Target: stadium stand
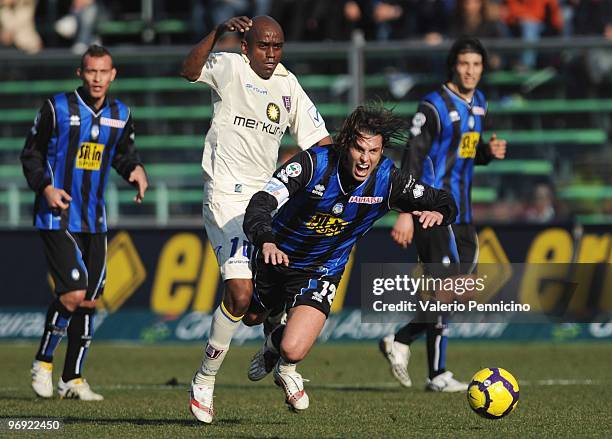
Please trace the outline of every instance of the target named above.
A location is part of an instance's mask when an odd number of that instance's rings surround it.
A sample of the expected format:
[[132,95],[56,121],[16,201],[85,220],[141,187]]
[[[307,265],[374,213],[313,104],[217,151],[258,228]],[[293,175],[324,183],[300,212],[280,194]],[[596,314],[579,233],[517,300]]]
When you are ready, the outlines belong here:
[[[612,100],[610,93],[596,93],[588,85],[577,91],[568,86],[567,69],[549,67],[527,72],[500,70],[488,73],[483,87],[489,98],[490,121],[497,135],[509,141],[508,160],[477,169],[473,198],[486,214],[488,205],[499,200],[511,200],[521,203],[529,198],[533,185],[544,180],[557,188],[559,201],[567,204],[573,214],[583,214],[585,219],[607,219],[612,207],[608,205],[612,184],[609,173]],[[211,116],[210,93],[204,86],[190,84],[177,76],[181,60],[188,47],[123,48],[113,51],[120,74],[111,90],[132,107],[136,123],[137,141],[153,186],[143,209],[138,212],[130,205],[132,191],[118,178],[112,178],[109,194],[109,217],[138,225],[200,223],[201,171],[199,165],[203,140]],[[375,51],[364,49],[365,59],[357,71],[352,65],[354,47],[348,43],[336,43],[324,54],[320,44],[287,44],[284,64],[296,73],[333,132],[352,107],[355,85],[363,84],[362,99],[381,99],[400,114],[410,117],[416,108],[418,97],[444,79],[432,65],[441,63],[446,46],[442,46],[428,54],[421,65],[412,61],[424,56],[422,47],[413,45],[385,48],[385,57]],[[72,90],[79,82],[72,78],[75,58],[65,51],[49,49],[35,59],[10,52],[0,64],[3,68],[0,81],[0,224],[12,226],[28,225],[33,195],[27,190],[18,161],[24,137],[44,99],[59,90]],[[106,21],[106,32],[121,32],[121,26]],[[401,97],[397,93],[397,81],[408,81]],[[292,139],[287,135],[282,143],[286,149],[292,146]],[[122,22],[123,27],[132,31],[137,28]],[[400,53],[406,62],[397,66]],[[485,217],[493,221],[505,218]],[[415,65],[414,72],[405,66]],[[398,158],[401,147],[393,154]]]

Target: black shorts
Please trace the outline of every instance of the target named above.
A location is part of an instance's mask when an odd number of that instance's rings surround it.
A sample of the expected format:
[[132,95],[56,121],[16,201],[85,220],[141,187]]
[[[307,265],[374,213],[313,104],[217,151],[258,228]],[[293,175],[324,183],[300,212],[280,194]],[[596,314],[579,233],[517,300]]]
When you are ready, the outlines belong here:
[[328,317],[342,274],[331,276],[323,275],[318,273],[277,265],[265,264],[260,254],[253,259],[254,287],[254,293],[249,312],[261,313],[265,311],[276,310],[283,307],[287,310],[298,305],[306,305],[318,309]]
[[425,269],[430,274],[442,277],[473,273],[476,267],[478,252],[478,240],[475,228],[472,224],[455,224],[424,229],[415,221],[415,230],[414,237],[420,262],[433,264]]
[[49,269],[55,285],[55,293],[59,295],[76,290],[87,290],[85,300],[95,300],[103,293],[106,276],[106,252],[107,246],[105,233],[73,233],[66,230],[41,230],[40,234],[44,244],[45,253]]

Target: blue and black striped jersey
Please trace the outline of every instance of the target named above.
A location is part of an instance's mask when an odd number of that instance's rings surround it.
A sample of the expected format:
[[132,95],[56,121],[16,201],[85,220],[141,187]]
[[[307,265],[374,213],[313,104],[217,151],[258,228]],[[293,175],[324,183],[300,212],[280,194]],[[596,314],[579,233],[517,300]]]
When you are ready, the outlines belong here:
[[[296,155],[278,170],[265,188],[253,196],[247,208],[243,225],[246,235],[259,247],[265,242],[274,242],[289,258],[289,267],[324,273],[328,275],[341,274],[355,242],[371,228],[375,221],[392,209],[404,211],[423,210],[439,210],[447,220],[455,216],[456,208],[449,194],[418,183],[409,175],[401,173],[393,164],[391,160],[383,156],[377,167],[364,182],[346,188],[346,171],[342,168],[339,150],[332,146],[313,147]],[[278,208],[277,214],[272,218],[271,213]]]
[[[134,130],[129,108],[119,100],[107,98],[103,106],[96,111],[85,102],[86,91],[80,88],[74,92],[58,94],[47,100],[41,109],[27,138],[21,157],[25,175],[29,185],[37,194],[35,205],[34,224],[38,229],[53,230],[67,229],[72,232],[91,233],[102,233],[107,231],[107,227],[104,194],[111,165],[127,180],[132,170],[141,163],[134,146]],[[42,192],[48,184],[65,190],[72,198],[69,208],[62,212],[51,210]]]
[[451,192],[458,206],[458,213],[453,223],[472,223],[471,200],[471,193],[473,170],[474,164],[486,164],[492,159],[487,147],[482,141],[482,135],[487,106],[484,96],[478,89],[469,103],[456,94],[445,85],[439,89],[425,96],[412,120],[411,135],[407,152],[404,156],[402,167],[426,184]]

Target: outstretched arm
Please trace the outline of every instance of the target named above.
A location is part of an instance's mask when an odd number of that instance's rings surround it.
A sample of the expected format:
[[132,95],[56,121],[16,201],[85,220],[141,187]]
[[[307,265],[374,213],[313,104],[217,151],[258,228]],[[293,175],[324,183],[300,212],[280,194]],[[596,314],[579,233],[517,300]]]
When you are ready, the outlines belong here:
[[[434,138],[440,133],[440,126],[439,117],[436,108],[425,101],[420,104],[417,112],[413,117],[410,130],[411,137],[406,146],[402,159],[402,171],[411,174],[417,179],[421,178],[423,171],[423,165],[426,160],[432,145]],[[411,244],[414,232],[414,222],[411,213],[400,213],[392,229],[391,234],[392,240],[405,249]],[[419,219],[422,225],[426,216],[421,216]]]
[[393,168],[391,172],[392,187],[388,205],[393,209],[397,209],[404,212],[409,212],[419,217],[419,221],[424,229],[435,225],[447,225],[455,221],[457,213],[457,208],[453,197],[446,190],[439,190],[432,187],[416,181],[412,176],[401,172],[397,168]]
[[252,20],[245,16],[240,16],[231,18],[219,25],[195,46],[185,58],[180,75],[190,81],[196,81],[200,76],[203,67],[208,58],[209,54],[220,37],[224,33],[228,31],[232,32],[236,31],[245,32],[249,30],[252,25]]

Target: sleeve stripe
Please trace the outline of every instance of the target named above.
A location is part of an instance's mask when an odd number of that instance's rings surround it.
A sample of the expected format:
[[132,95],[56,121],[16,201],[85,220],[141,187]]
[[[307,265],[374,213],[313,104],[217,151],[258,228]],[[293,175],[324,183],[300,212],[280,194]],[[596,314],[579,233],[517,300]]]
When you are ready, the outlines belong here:
[[310,154],[311,153],[306,152],[306,154],[308,157],[310,161],[311,165],[311,174],[308,181],[305,186],[308,186],[310,183],[314,175],[314,162]]
[[56,124],[56,117],[54,108],[53,104],[49,98],[47,101],[48,102],[52,113],[53,119],[53,130],[55,130]]

